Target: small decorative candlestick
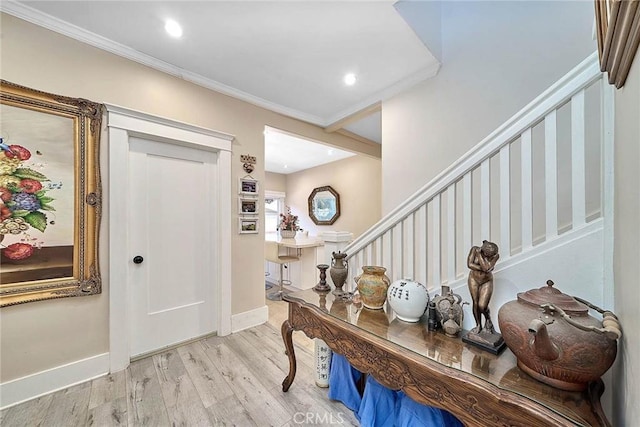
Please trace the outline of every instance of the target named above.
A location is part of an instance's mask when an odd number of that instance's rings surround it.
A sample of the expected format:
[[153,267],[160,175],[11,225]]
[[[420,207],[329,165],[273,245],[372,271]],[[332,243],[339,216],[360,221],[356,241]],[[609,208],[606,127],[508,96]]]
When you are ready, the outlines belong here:
[[327,292],[331,290],[330,286],[327,284],[326,279],[326,271],[329,267],[329,265],[325,264],[320,264],[316,266],[320,271],[320,280],[316,286],[313,289],[318,292]]

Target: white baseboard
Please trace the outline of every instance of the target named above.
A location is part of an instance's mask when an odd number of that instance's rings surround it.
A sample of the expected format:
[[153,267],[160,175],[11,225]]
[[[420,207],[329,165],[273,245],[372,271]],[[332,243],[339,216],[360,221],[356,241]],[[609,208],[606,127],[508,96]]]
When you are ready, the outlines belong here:
[[231,324],[231,328],[233,333],[259,325],[264,323],[268,321],[268,307],[265,305],[261,307],[256,309],[241,313],[232,315]]
[[0,384],[0,410],[32,399],[87,381],[109,373],[109,353],[104,353],[73,362],[9,381]]

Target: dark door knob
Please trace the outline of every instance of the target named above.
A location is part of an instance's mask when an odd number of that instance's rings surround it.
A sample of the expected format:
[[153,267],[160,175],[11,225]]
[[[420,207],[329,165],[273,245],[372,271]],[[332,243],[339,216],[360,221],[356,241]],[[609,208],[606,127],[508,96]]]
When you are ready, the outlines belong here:
[[133,258],[133,262],[136,264],[141,264],[144,260],[145,259],[141,256],[136,256]]

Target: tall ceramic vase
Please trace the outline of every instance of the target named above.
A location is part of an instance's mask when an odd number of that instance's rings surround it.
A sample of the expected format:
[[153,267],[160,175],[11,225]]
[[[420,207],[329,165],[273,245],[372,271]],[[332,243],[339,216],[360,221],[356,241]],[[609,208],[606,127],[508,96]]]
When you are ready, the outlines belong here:
[[342,295],[345,293],[342,288],[346,280],[348,273],[348,264],[345,258],[346,258],[347,254],[339,251],[338,253],[332,251],[332,258],[331,267],[329,271],[332,280],[335,286],[333,293],[338,296]]
[[387,268],[376,266],[362,266],[363,273],[355,278],[362,303],[366,308],[373,309],[382,309],[387,297],[387,291],[390,284],[390,280],[385,274]]

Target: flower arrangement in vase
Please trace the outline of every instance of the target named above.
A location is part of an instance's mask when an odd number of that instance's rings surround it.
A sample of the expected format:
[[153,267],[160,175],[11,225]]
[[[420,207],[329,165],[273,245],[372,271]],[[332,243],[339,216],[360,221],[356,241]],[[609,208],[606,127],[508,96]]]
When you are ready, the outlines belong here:
[[280,213],[280,221],[278,229],[282,238],[291,238],[295,237],[296,232],[300,229],[298,225],[298,215],[293,215],[289,206],[286,206],[286,213]]
[[4,244],[1,253],[7,259],[17,261],[28,258],[43,245],[42,237],[34,237],[28,233],[34,229],[44,234],[48,224],[55,224],[48,220],[46,211],[56,211],[52,204],[53,198],[49,196],[48,191],[53,189],[60,188],[61,184],[44,183],[50,181],[45,175],[34,169],[34,165],[27,163],[31,156],[31,152],[26,148],[20,145],[8,145],[4,143],[4,139],[0,137],[0,203],[0,242],[6,237],[9,242]]

